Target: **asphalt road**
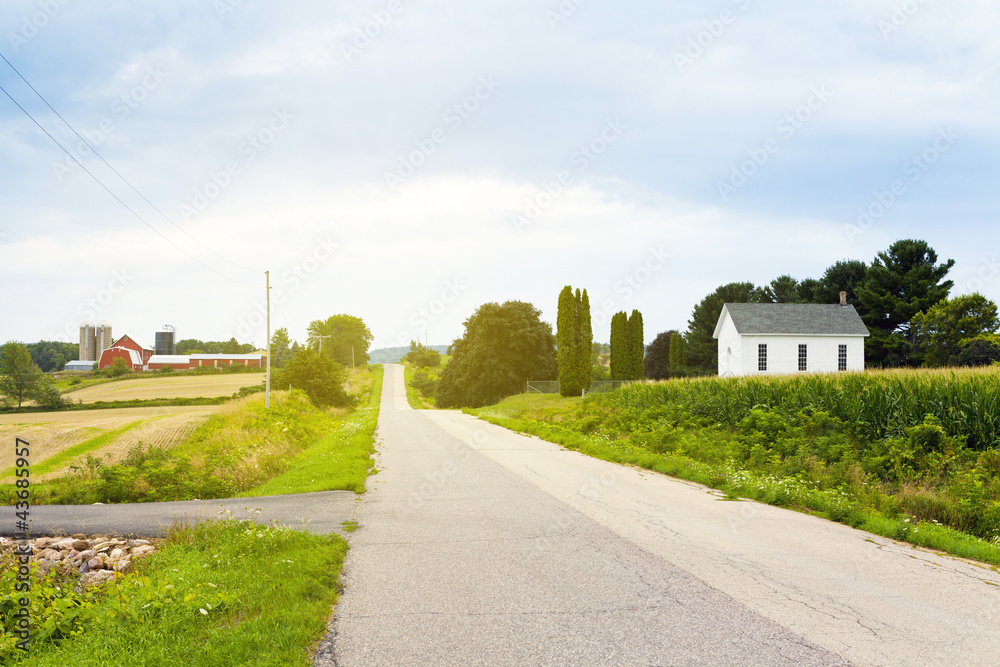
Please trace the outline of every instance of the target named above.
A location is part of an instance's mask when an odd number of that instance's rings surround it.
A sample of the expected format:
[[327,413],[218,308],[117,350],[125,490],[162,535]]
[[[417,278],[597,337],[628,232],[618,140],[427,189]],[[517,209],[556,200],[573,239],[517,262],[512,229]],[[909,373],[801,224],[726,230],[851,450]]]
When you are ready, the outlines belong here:
[[345,589],[315,665],[788,665],[995,665],[1000,663],[1000,575],[991,569],[916,549],[809,516],[754,503],[724,501],[713,491],[644,471],[599,461],[533,438],[520,436],[453,411],[412,411],[405,405],[400,366],[387,366],[379,427],[380,467],[361,502],[344,573]]
[[[136,537],[163,537],[175,520],[193,523],[203,520],[224,518],[251,519],[263,524],[274,521],[298,529],[324,534],[338,531],[343,521],[354,518],[358,495],[350,491],[331,491],[303,494],[229,499],[105,505],[35,505],[30,508],[31,536],[86,534],[109,534]],[[15,525],[15,507],[7,506],[0,514],[0,535],[12,536]]]

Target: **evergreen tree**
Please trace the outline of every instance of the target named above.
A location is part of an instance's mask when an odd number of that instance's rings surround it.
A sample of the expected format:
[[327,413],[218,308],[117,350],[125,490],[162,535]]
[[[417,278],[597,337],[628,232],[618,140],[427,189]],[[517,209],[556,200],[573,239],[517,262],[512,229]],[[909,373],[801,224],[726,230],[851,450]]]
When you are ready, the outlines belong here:
[[566,285],[559,295],[557,318],[557,332],[556,336],[558,373],[561,396],[572,396],[579,395],[580,391],[578,376],[578,358],[577,347],[579,335],[577,300],[570,285]]
[[579,332],[579,339],[577,343],[578,368],[581,390],[589,390],[591,386],[592,370],[591,356],[593,336],[589,298],[585,288],[582,293],[578,308]]
[[[769,302],[770,295],[763,289],[757,288],[752,282],[724,284],[707,296],[694,308],[686,336],[688,364],[690,370],[702,373],[713,373],[717,370],[718,356],[718,344],[712,337],[724,304],[729,303],[754,303]],[[800,294],[802,285],[810,282],[808,280],[800,282]]]
[[622,381],[627,379],[628,360],[628,319],[626,314],[622,311],[617,313],[612,317],[611,324],[610,351],[610,362],[611,380],[616,381]]
[[291,358],[293,353],[290,347],[291,341],[289,337],[287,328],[279,328],[272,334],[271,341],[271,364],[272,368],[283,368]]
[[936,252],[923,240],[899,240],[886,251],[879,253],[868,270],[863,284],[858,291],[858,297],[866,312],[863,318],[873,334],[866,345],[866,358],[872,363],[887,366],[908,365],[912,363],[912,339],[910,335],[910,322],[917,313],[926,311],[947,296],[954,282],[944,279],[956,261],[949,260],[938,265]]
[[641,313],[637,310],[633,310],[627,321],[627,333],[629,350],[628,357],[628,380],[642,380],[644,375],[643,362],[645,348],[644,343],[643,322]]
[[686,343],[683,337],[677,332],[673,332],[670,340],[669,355],[671,377],[682,377],[687,374],[686,367]]

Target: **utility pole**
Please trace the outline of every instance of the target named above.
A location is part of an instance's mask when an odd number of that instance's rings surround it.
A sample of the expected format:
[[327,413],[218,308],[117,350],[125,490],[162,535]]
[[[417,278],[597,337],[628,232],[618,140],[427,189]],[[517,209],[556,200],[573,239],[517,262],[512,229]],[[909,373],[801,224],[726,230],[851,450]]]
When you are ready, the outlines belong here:
[[314,339],[319,339],[319,354],[323,353],[322,352],[322,345],[323,339],[332,337],[332,335],[315,335],[309,338]]
[[266,279],[267,327],[266,366],[265,408],[269,410],[270,400],[271,355],[270,311],[270,298],[269,275],[269,271],[265,271]]

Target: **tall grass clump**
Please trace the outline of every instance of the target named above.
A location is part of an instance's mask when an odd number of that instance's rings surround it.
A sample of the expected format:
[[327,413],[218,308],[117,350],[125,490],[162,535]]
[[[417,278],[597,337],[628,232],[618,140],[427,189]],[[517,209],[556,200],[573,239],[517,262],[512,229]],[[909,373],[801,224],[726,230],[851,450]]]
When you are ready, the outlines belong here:
[[[121,461],[110,463],[87,454],[86,463],[70,474],[33,487],[34,503],[73,504],[143,502],[220,498],[230,497],[259,485],[285,472],[297,454],[319,440],[347,411],[319,410],[301,393],[273,392],[270,410],[264,408],[264,396],[257,394],[228,402],[202,424],[182,444],[170,449],[138,443]],[[0,501],[11,502],[13,486],[0,487]]]

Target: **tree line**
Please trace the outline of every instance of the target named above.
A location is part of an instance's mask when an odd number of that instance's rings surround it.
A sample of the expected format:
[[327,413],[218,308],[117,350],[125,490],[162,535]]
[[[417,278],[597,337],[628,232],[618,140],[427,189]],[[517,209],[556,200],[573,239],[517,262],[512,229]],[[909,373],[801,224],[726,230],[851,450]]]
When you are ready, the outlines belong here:
[[939,262],[937,252],[922,240],[904,239],[878,253],[870,264],[860,260],[844,260],[831,265],[820,278],[797,280],[789,275],[783,275],[762,286],[741,282],[722,285],[695,306],[684,336],[687,360],[683,372],[690,374],[713,374],[717,368],[717,343],[712,336],[724,303],[800,303],[837,304],[841,290],[847,293],[847,302],[855,308],[871,334],[865,345],[867,367],[903,367],[957,365],[980,365],[1000,359],[1000,340],[996,304],[979,294],[962,295],[948,299],[954,283],[946,277],[956,262],[951,259]]
[[[996,304],[977,293],[948,298],[954,283],[946,278],[955,260],[939,261],[936,251],[923,240],[903,239],[876,255],[871,263],[851,259],[835,262],[818,278],[797,279],[785,274],[760,287],[749,281],[722,285],[695,305],[686,331],[663,331],[645,348],[641,312],[618,313],[612,318],[610,349],[592,341],[588,292],[567,286],[559,293],[556,336],[532,304],[515,301],[482,305],[465,323],[465,333],[449,349],[452,359],[438,382],[436,397],[438,407],[483,406],[524,390],[527,380],[559,380],[562,395],[578,395],[599,378],[623,381],[716,374],[718,345],[712,336],[724,303],[796,303],[839,304],[842,290],[872,334],[866,343],[866,364],[873,367],[979,365],[1000,361],[1000,324]],[[604,363],[610,356],[610,370]]]

